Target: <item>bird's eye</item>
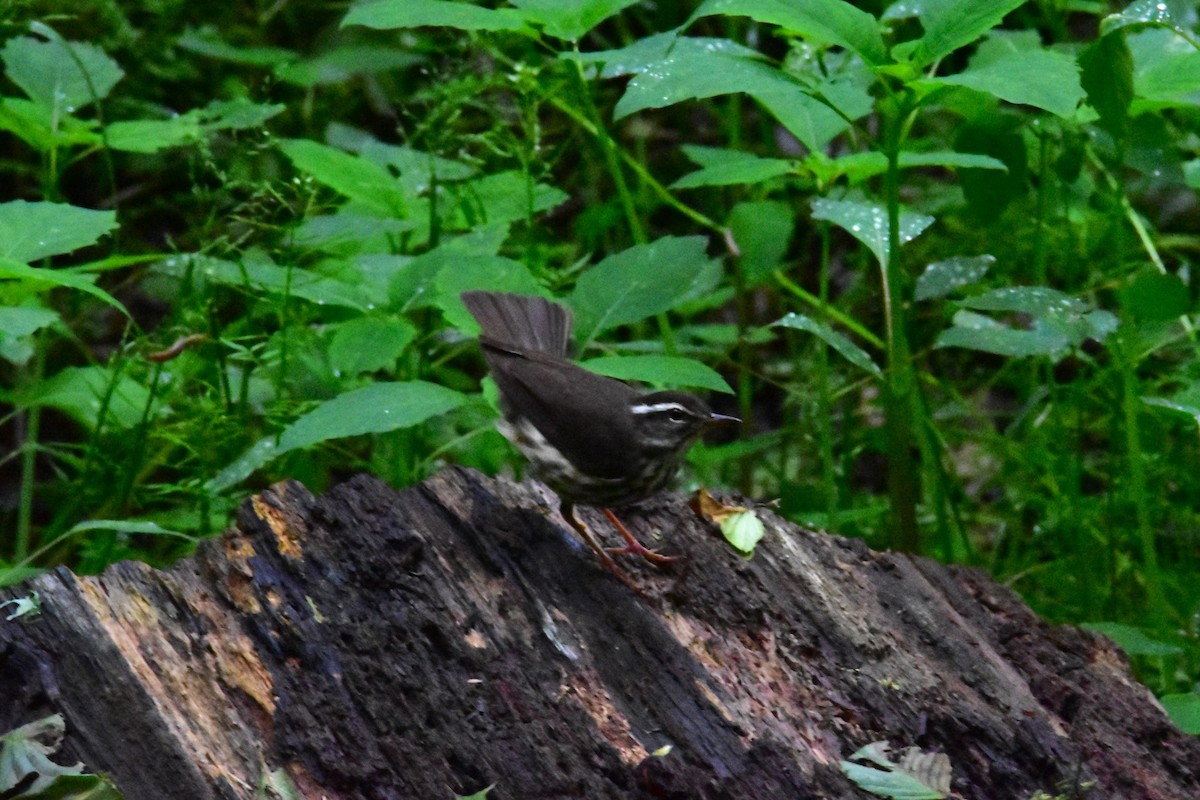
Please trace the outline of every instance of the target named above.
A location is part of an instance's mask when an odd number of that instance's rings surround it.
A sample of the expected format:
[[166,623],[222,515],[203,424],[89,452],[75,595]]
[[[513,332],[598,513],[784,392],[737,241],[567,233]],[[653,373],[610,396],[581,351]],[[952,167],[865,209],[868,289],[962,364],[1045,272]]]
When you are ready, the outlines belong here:
[[668,419],[675,423],[681,423],[687,421],[687,416],[682,409],[671,409],[668,413]]

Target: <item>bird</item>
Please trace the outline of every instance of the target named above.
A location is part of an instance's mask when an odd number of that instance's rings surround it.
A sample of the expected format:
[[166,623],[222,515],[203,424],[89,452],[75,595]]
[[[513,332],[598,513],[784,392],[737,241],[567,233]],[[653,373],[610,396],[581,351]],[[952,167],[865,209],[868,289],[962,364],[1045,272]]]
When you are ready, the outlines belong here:
[[[614,574],[624,577],[611,555],[636,554],[657,565],[678,560],[642,545],[611,510],[649,498],[671,484],[690,445],[710,426],[739,424],[739,418],[713,412],[701,398],[683,391],[642,392],[621,381],[592,372],[568,360],[573,315],[567,307],[543,297],[484,291],[467,291],[459,297],[481,328],[480,345],[489,370],[500,392],[500,432],[525,456],[531,472],[558,495],[562,516]],[[575,515],[575,505],[598,506],[625,541],[624,548],[605,549]]]

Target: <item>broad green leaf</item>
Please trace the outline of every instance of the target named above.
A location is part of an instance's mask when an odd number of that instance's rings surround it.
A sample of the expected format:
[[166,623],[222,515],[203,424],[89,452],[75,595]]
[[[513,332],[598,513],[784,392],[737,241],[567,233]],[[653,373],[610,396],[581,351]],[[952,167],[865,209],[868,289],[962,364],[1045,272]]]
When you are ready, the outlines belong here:
[[[881,265],[887,265],[890,253],[887,209],[876,204],[860,201],[845,201],[818,199],[812,202],[813,218],[829,221],[843,228],[871,250]],[[918,236],[935,221],[933,217],[901,210],[899,222],[900,244],[904,244]]]
[[527,22],[541,26],[544,33],[560,39],[576,41],[601,22],[639,0],[510,0],[521,11]]
[[44,286],[60,286],[74,289],[92,295],[129,316],[128,312],[120,302],[108,293],[94,285],[95,277],[63,269],[33,267],[0,256],[0,282],[7,280],[17,280],[30,285],[38,292]]
[[741,202],[730,211],[728,223],[733,239],[740,251],[736,264],[744,276],[748,286],[757,285],[769,279],[775,269],[779,268],[785,257],[794,233],[795,223],[794,211],[791,204],[771,200]]
[[[828,181],[832,181],[843,174],[851,185],[856,184],[887,171],[887,157],[882,153],[875,150],[851,154],[821,163],[810,163],[814,170],[818,172]],[[941,167],[960,169],[1008,170],[1007,166],[1001,161],[988,155],[950,151],[934,151],[930,152],[900,152],[898,159],[898,168]]]
[[1149,25],[1168,28],[1188,37],[1192,34],[1185,23],[1191,16],[1193,5],[1185,0],[1135,0],[1122,11],[1105,17],[1101,22],[1100,32],[1103,37],[1120,28]]
[[96,530],[100,530],[143,535],[171,536],[192,540],[196,538],[178,531],[166,529],[154,521],[126,519],[122,520],[85,520],[77,523],[67,530],[64,534],[72,534]]
[[413,426],[458,407],[467,401],[465,395],[442,386],[421,381],[374,383],[338,396],[321,404],[296,420],[281,433],[276,455],[337,438],[390,431]]
[[1079,66],[1075,59],[1063,53],[1043,48],[1023,46],[1024,36],[992,36],[979,50],[964,72],[930,79],[925,82],[931,85],[959,85],[987,93],[1011,103],[1034,106],[1064,117],[1071,117],[1086,96],[1080,83]]
[[1200,425],[1200,381],[1192,381],[1185,384],[1183,388],[1168,397],[1141,397],[1142,401],[1148,405],[1161,408],[1190,417],[1194,422]]
[[802,4],[783,0],[706,0],[693,14],[688,24],[701,17],[711,15],[746,16],[761,22],[776,25],[817,45],[834,45],[854,51],[870,64],[881,64],[885,58],[885,50],[879,24],[873,16],[841,0],[808,0]]
[[335,325],[329,348],[330,365],[337,377],[355,377],[361,373],[394,369],[398,358],[415,338],[417,332],[413,325],[401,318],[374,316],[364,316]]
[[98,146],[102,143],[97,123],[91,120],[83,120],[64,114],[59,110],[23,98],[9,97],[0,99],[0,130],[9,130],[39,152],[45,153],[55,148],[91,146]]
[[1086,629],[1104,635],[1111,639],[1127,653],[1131,655],[1152,656],[1180,655],[1183,651],[1181,647],[1156,640],[1148,636],[1139,628],[1121,623],[1109,622],[1091,622],[1080,625]]
[[55,323],[60,319],[57,312],[45,308],[24,306],[2,306],[0,310],[0,357],[15,365],[24,366],[34,354],[34,344],[32,336],[37,330]]
[[267,46],[237,46],[226,42],[215,28],[207,27],[198,30],[194,29],[187,30],[177,38],[176,43],[185,50],[216,59],[249,66],[270,67],[298,60],[300,56],[297,52],[283,48]]
[[83,367],[68,367],[36,384],[26,386],[14,393],[15,404],[20,408],[51,407],[59,409],[93,431],[98,426],[106,395],[108,400],[104,426],[128,429],[140,424],[150,399],[149,389],[125,374],[116,379],[116,385],[112,386],[115,372],[109,367],[94,365]]
[[292,139],[280,141],[279,147],[297,169],[310,174],[319,182],[385,216],[406,217],[407,201],[399,183],[386,169],[364,158],[347,153],[311,140]]
[[1085,313],[1089,307],[1084,301],[1049,287],[1029,286],[997,288],[976,296],[966,298],[959,302],[966,307],[979,310],[1019,312],[1037,316],[1047,316],[1055,314],[1068,314],[1079,315]]
[[728,39],[679,36],[675,30],[640,38],[624,48],[579,53],[563,52],[561,58],[587,64],[602,63],[601,78],[610,78],[643,73],[655,68],[670,57],[684,53],[704,51],[752,59],[763,57],[758,51]]
[[0,205],[0,256],[21,262],[29,263],[45,257],[66,253],[94,244],[102,237],[118,227],[115,212],[93,210],[65,204],[14,200]]
[[976,40],[1001,22],[1005,15],[1022,4],[1025,0],[973,0],[965,3],[960,0],[921,0],[917,16],[925,34],[919,39],[899,44],[892,48],[892,55],[899,60],[912,61],[916,67],[921,68]]
[[731,394],[732,390],[722,376],[714,370],[701,362],[688,358],[660,355],[622,355],[597,357],[581,363],[593,372],[622,380],[635,381],[663,386],[701,388]]
[[472,31],[477,30],[529,32],[521,13],[511,9],[491,9],[466,2],[450,2],[446,0],[377,0],[352,6],[340,26],[358,25],[384,30],[427,26],[438,27],[448,27]]
[[1080,53],[1078,59],[1081,69],[1081,84],[1086,93],[1088,103],[1099,115],[1101,125],[1119,139],[1124,138],[1128,125],[1128,111],[1134,95],[1132,55],[1123,35],[1107,35],[1093,42]]
[[[940,334],[935,343],[936,347],[958,346],[1006,356],[1045,356],[1057,358],[1090,337],[1102,341],[1117,328],[1117,318],[1107,311],[1099,310],[1083,313],[1082,309],[1072,303],[1070,311],[1060,307],[1041,316],[1034,316],[1031,329],[1014,328],[988,317],[964,310],[956,313],[953,326]],[[1035,300],[1026,304],[1027,297],[1014,303],[1036,308]],[[970,298],[962,303],[972,302],[976,298]]]
[[296,267],[290,268],[272,263],[264,252],[248,251],[238,263],[200,255],[188,255],[167,259],[155,268],[157,272],[182,278],[189,275],[223,285],[300,298],[319,305],[339,306],[362,311],[373,310],[380,301],[372,287],[349,282]]
[[762,59],[757,53],[752,57],[734,53],[728,48],[709,48],[703,40],[682,37],[677,39],[665,57],[637,72],[614,109],[614,118],[619,119],[647,108],[660,108],[688,100],[706,98],[724,94],[745,93],[750,95],[787,93],[792,96],[805,94],[805,86]]
[[8,40],[0,54],[5,63],[7,76],[33,100],[44,106],[71,114],[76,110],[106,97],[124,73],[117,64],[98,47],[89,43],[71,42],[57,38],[51,41],[42,41],[29,37],[16,37]]
[[203,129],[197,117],[186,114],[165,120],[139,120],[114,122],[107,127],[105,135],[108,146],[113,149],[127,152],[150,153],[173,147],[195,143],[203,138]]
[[528,174],[515,170],[487,175],[463,184],[456,185],[448,193],[458,196],[457,207],[458,219],[446,221],[452,226],[467,229],[483,224],[493,225],[527,219],[531,215],[554,208],[567,200],[569,196],[557,187],[533,182]]
[[724,536],[729,543],[744,556],[750,556],[765,533],[765,526],[754,510],[744,510],[729,515],[720,520],[719,526]]
[[370,75],[407,68],[424,62],[425,58],[419,54],[401,51],[393,47],[359,44],[355,45],[343,45],[308,58],[280,65],[275,68],[275,74],[280,80],[306,88],[343,83],[358,75]]
[[882,377],[882,372],[869,355],[841,333],[803,314],[789,313],[774,324],[783,327],[807,331],[819,337],[851,363],[875,377]]
[[413,221],[362,215],[342,210],[335,214],[306,216],[294,232],[292,240],[296,247],[347,255],[363,252],[392,252],[399,237],[414,227]]
[[620,325],[639,321],[652,315],[670,310],[682,302],[711,288],[713,273],[708,267],[711,261],[706,254],[707,240],[701,236],[686,237],[664,237],[649,243],[635,246],[606,258],[582,274],[568,300],[575,313],[577,335],[581,343],[590,342],[598,332]]
[[441,386],[421,381],[376,383],[348,392],[323,403],[298,419],[282,432],[277,444],[273,436],[264,437],[254,444],[248,451],[216,475],[204,486],[209,493],[218,493],[239,483],[254,472],[276,458],[288,452],[337,438],[389,431],[413,426],[463,405],[468,399],[465,395]]
[[1185,733],[1192,735],[1200,735],[1200,693],[1192,692],[1162,695],[1159,700],[1175,725]]
[[[475,176],[475,168],[461,162],[402,146],[386,144],[372,138],[361,143],[357,149],[362,156],[382,165],[390,166],[398,171],[401,183],[414,195],[428,191],[434,179],[441,183],[462,181]],[[336,128],[330,127],[331,138]]]
[[843,772],[863,790],[877,796],[899,800],[939,800],[951,792],[952,771],[948,756],[943,753],[926,753],[912,746],[903,751],[898,763],[888,756],[887,742],[876,742],[859,749],[849,758],[869,762],[876,766],[865,766],[846,761],[839,762]]
[[995,258],[989,254],[978,256],[960,256],[929,264],[917,280],[914,297],[918,301],[944,297],[962,287],[976,283],[983,278],[995,262]]
[[7,337],[19,337],[28,336],[43,327],[50,325],[59,320],[59,314],[55,311],[48,309],[36,307],[14,306],[2,306],[0,310],[0,339]]
[[1161,273],[1156,270],[1147,269],[1139,273],[1130,284],[1119,290],[1118,295],[1122,308],[1136,321],[1163,321],[1176,318],[1188,313],[1193,304],[1187,287],[1181,279],[1174,275]]
[[794,164],[790,160],[752,157],[747,159],[704,168],[686,175],[673,183],[670,188],[679,189],[712,186],[759,183],[790,173],[794,170]]
[[471,290],[484,290],[550,297],[549,293],[539,284],[524,264],[501,256],[476,256],[465,259],[454,259],[445,267],[439,270],[434,281],[438,294],[436,303],[449,323],[458,329],[470,332],[479,331],[478,325],[458,297],[464,292]]
[[1128,35],[1126,41],[1134,61],[1134,85],[1135,101],[1130,112],[1136,114],[1147,106],[1152,109],[1163,105],[1196,106],[1196,94],[1200,91],[1200,53],[1171,30],[1151,29]]

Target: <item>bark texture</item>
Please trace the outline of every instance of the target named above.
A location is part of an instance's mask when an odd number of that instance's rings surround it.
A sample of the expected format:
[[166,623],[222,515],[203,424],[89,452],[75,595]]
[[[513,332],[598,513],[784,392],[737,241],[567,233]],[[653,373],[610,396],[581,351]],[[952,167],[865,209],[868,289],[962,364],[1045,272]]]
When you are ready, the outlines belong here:
[[[398,492],[369,477],[357,477],[317,499],[297,483],[282,483],[245,503],[235,529],[168,570],[124,562],[93,578],[57,570],[4,597],[40,592],[41,616],[0,624],[0,732],[57,710],[67,719],[64,759],[109,773],[128,800],[252,798],[266,770],[284,770],[305,798],[451,799],[495,784],[489,800],[653,798],[866,798],[837,765],[858,747],[876,740],[948,754],[957,797],[1026,800],[1039,791],[1068,798],[1162,800],[1200,799],[1200,742],[1175,730],[1149,692],[1130,677],[1124,656],[1104,637],[1039,620],[1015,595],[980,572],[869,550],[859,542],[802,530],[765,512],[769,531],[753,560],[742,560],[675,495],[624,517],[634,533],[688,559],[665,570],[625,560],[639,593],[607,574],[567,528],[544,490],[449,469],[420,486]],[[595,531],[607,535],[602,516],[584,514]]]

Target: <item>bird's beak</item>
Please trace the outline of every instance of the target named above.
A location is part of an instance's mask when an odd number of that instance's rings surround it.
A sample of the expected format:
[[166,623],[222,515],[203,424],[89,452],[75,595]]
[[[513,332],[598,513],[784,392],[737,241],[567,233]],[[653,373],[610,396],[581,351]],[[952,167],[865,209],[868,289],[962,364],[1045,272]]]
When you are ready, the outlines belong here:
[[706,426],[729,426],[741,424],[742,420],[733,416],[716,413],[714,411],[706,421]]

